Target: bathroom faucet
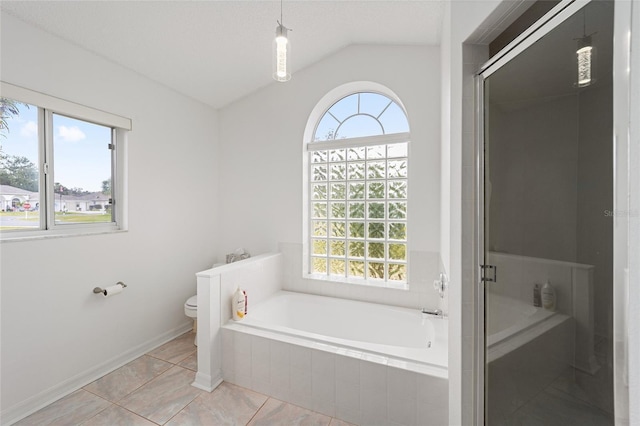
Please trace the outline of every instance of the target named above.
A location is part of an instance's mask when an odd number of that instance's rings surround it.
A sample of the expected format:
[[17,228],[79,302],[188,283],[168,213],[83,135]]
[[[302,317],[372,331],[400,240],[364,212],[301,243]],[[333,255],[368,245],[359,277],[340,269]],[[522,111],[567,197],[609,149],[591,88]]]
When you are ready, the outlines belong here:
[[434,286],[435,290],[437,290],[441,298],[444,298],[445,292],[447,290],[448,286],[448,278],[445,273],[440,273],[438,279],[434,281]]
[[435,316],[443,316],[443,311],[440,309],[430,310],[426,308],[422,308],[422,313],[425,314]]

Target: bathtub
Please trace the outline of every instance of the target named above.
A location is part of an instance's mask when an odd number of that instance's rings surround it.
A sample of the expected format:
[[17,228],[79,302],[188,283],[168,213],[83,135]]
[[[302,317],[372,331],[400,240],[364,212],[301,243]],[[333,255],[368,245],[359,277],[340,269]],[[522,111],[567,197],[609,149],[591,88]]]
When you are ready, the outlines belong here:
[[558,325],[568,320],[568,316],[531,305],[509,297],[493,293],[487,300],[485,326],[487,337],[487,346],[488,362],[492,361],[525,344]]
[[487,414],[488,424],[503,424],[511,414],[546,388],[572,364],[574,349],[574,322],[572,318],[560,313],[545,310],[503,295],[493,294],[487,299],[485,328],[486,332],[486,348]]
[[251,311],[243,322],[242,326],[271,331],[290,337],[298,337],[313,342],[318,342],[358,351],[364,354],[373,354],[394,360],[407,362],[407,368],[434,374],[440,377],[447,377],[447,320],[440,318],[430,318],[416,309],[409,309],[356,301],[284,291],[280,291]]
[[279,291],[255,306],[249,306],[249,313],[241,322],[230,321],[222,326],[222,372],[224,380],[324,414],[356,424],[439,425],[448,423],[447,319],[428,317],[418,310],[284,291]]

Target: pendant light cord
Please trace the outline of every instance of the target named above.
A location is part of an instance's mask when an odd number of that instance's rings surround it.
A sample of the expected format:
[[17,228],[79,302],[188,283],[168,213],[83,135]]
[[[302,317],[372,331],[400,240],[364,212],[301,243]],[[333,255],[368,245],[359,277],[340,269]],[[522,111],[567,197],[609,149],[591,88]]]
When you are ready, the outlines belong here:
[[283,23],[283,0],[281,0],[281,16],[280,20],[277,20],[278,25],[288,31],[294,31],[290,28],[287,28]]

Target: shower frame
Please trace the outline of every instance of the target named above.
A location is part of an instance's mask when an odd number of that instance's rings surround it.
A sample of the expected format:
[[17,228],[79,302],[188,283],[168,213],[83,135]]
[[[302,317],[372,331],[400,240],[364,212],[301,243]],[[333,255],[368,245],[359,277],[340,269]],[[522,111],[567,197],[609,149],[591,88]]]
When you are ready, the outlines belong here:
[[[629,134],[630,102],[631,20],[633,9],[632,2],[615,2],[614,14],[614,51],[613,55],[614,101],[613,121],[614,179],[614,211],[626,211],[627,215],[614,216],[614,340],[614,383],[615,425],[629,425],[629,385],[627,377],[628,361],[625,351],[629,337],[621,323],[624,319],[619,311],[626,302],[623,271],[629,268],[629,206],[628,202],[629,180],[629,160],[628,155],[630,144]],[[474,396],[473,417],[477,425],[485,423],[485,321],[484,260],[486,248],[485,231],[484,177],[485,173],[485,111],[484,80],[594,0],[563,0],[481,66],[474,78],[474,152],[475,184],[473,189],[475,197],[474,212],[474,281],[477,286],[475,293],[475,314],[474,334],[476,343],[474,352]]]

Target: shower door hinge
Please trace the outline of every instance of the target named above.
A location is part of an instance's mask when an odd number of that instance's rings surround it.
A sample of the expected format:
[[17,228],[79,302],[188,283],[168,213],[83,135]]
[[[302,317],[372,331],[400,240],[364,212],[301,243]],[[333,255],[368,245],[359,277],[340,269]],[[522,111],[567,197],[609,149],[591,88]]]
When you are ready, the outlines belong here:
[[497,280],[497,267],[494,265],[480,265],[481,271],[481,280],[485,282],[496,282]]

